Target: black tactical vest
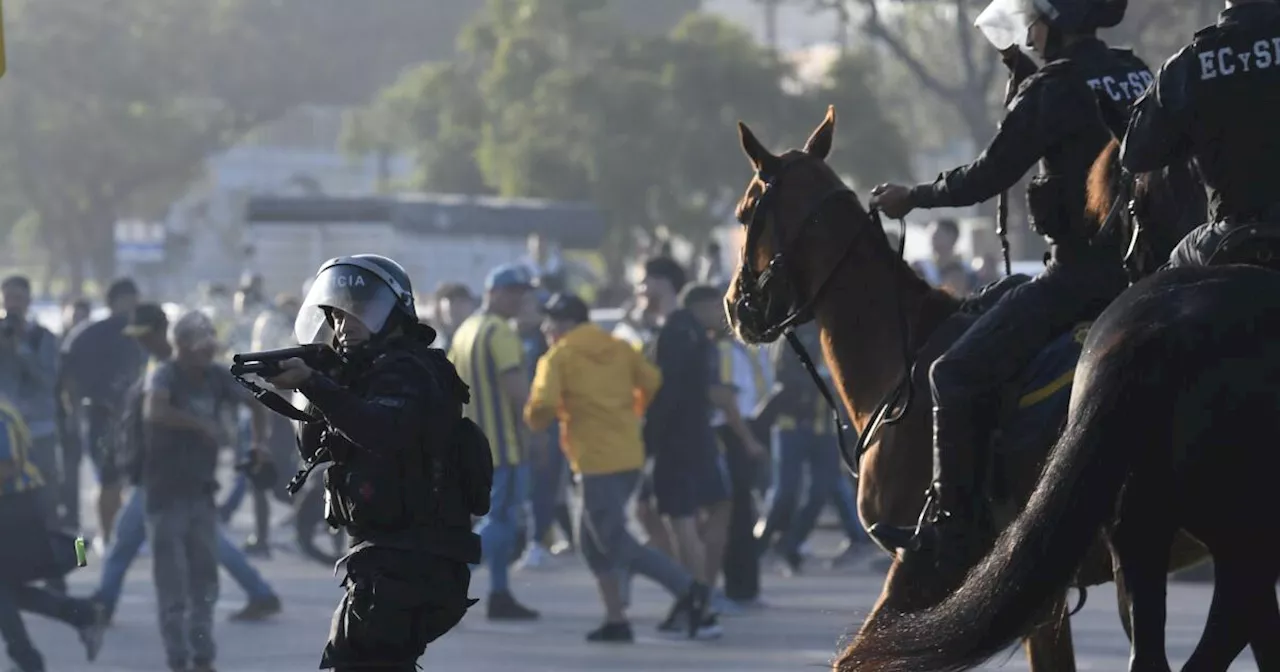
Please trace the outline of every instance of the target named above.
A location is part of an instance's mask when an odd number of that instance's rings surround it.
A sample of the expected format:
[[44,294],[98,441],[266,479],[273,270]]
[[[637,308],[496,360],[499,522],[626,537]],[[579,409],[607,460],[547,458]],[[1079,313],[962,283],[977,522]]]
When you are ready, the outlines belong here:
[[[446,451],[435,449],[448,443],[450,436],[427,436],[405,437],[406,446],[381,446],[374,450],[358,450],[337,433],[329,432],[327,436],[335,461],[325,473],[328,507],[326,519],[332,526],[348,528],[354,539],[380,537],[409,530],[469,529],[470,520]],[[352,382],[351,389],[360,396],[379,371],[393,367],[401,372],[411,369],[421,373],[406,377],[416,384],[435,385],[434,373],[426,362],[410,351],[393,351],[378,357],[368,366],[372,371]],[[430,412],[440,414],[440,422],[430,426],[452,426],[448,419],[455,421],[461,417],[461,404],[446,402],[440,394],[432,394],[439,407]]]
[[1185,83],[1186,94],[1161,90],[1162,98],[1185,96],[1185,100],[1169,100],[1170,105],[1189,107],[1191,150],[1209,192],[1210,210],[1215,218],[1261,219],[1280,203],[1280,7],[1271,3],[1237,6],[1224,12],[1220,23],[1198,32],[1192,44],[1176,57],[1177,72]]
[[[1097,103],[1099,123],[1047,147],[1042,161],[1041,174],[1032,181],[1027,194],[1033,229],[1055,243],[1055,255],[1063,252],[1074,253],[1087,248],[1090,232],[1084,225],[1087,179],[1093,164],[1105,146],[1114,138],[1122,137],[1131,107],[1154,79],[1148,67],[1129,50],[1111,49],[1097,39],[1087,39],[1062,48],[1062,57],[1043,66],[1038,74],[1042,77],[1063,78],[1055,83],[1047,105],[1054,105],[1059,97],[1083,95],[1075,80],[1087,85]],[[1073,110],[1089,107],[1063,100],[1060,104]]]

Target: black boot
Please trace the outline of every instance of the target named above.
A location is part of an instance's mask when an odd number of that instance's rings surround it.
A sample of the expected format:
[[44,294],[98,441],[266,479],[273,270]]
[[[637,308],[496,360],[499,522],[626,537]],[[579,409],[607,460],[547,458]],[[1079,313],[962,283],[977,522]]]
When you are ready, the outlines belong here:
[[975,548],[982,509],[978,481],[980,457],[987,449],[988,437],[978,429],[978,419],[973,409],[966,406],[947,407],[934,406],[934,478],[917,528],[873,525],[869,532],[881,545],[894,550],[930,550],[946,553],[955,551],[968,556]]

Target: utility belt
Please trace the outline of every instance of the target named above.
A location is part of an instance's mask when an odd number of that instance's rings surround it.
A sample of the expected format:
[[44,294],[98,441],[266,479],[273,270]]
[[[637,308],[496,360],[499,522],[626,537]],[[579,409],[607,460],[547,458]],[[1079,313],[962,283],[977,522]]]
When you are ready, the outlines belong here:
[[439,525],[425,527],[421,526],[392,531],[374,531],[355,528],[347,530],[350,540],[350,549],[353,554],[365,548],[375,547],[417,552],[424,552],[469,564],[477,564],[481,559],[480,537],[467,526],[451,526]]
[[1280,228],[1280,201],[1256,210],[1237,212],[1220,217],[1218,221],[1230,227],[1247,224],[1274,224]]

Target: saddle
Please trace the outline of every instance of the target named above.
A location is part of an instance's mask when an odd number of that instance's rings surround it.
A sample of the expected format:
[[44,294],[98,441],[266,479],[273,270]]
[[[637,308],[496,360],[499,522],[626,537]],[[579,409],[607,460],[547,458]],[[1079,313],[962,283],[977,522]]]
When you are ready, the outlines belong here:
[[[990,444],[983,448],[982,473],[977,484],[989,503],[997,508],[1016,505],[1018,480],[1043,459],[1044,453],[1056,438],[1069,396],[1069,385],[1088,324],[1083,323],[1052,340],[1021,374],[1004,384],[997,394],[993,416],[985,420],[991,423]],[[1010,290],[1032,279],[1028,276],[1020,274],[1003,278],[981,289],[972,297],[963,302],[958,311],[942,323],[916,354],[916,362],[930,363],[939,356],[982,315]],[[913,383],[921,390],[929,390],[928,366],[916,366]]]
[[1273,270],[1280,270],[1280,224],[1258,222],[1240,225],[1227,231],[1207,261],[1205,265],[1241,264],[1259,266]]

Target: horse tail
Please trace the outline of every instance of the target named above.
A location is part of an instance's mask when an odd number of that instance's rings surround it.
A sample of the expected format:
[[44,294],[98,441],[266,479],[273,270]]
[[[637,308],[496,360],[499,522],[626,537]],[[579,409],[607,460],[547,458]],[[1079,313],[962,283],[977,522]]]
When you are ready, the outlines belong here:
[[[959,588],[939,605],[922,612],[889,614],[878,623],[869,622],[837,664],[839,671],[909,672],[970,670],[1014,643],[1051,615],[1047,608],[1069,584],[1087,551],[1098,539],[1101,528],[1115,515],[1119,494],[1137,449],[1153,442],[1152,433],[1169,424],[1162,393],[1138,377],[1150,368],[1132,361],[1134,349],[1121,345],[1130,355],[1116,357],[1114,351],[1078,368],[1068,426],[1050,455],[1027,506],[998,539],[991,553],[968,574]],[[1142,359],[1157,359],[1151,347]],[[1118,335],[1111,332],[1104,337],[1114,341]]]

